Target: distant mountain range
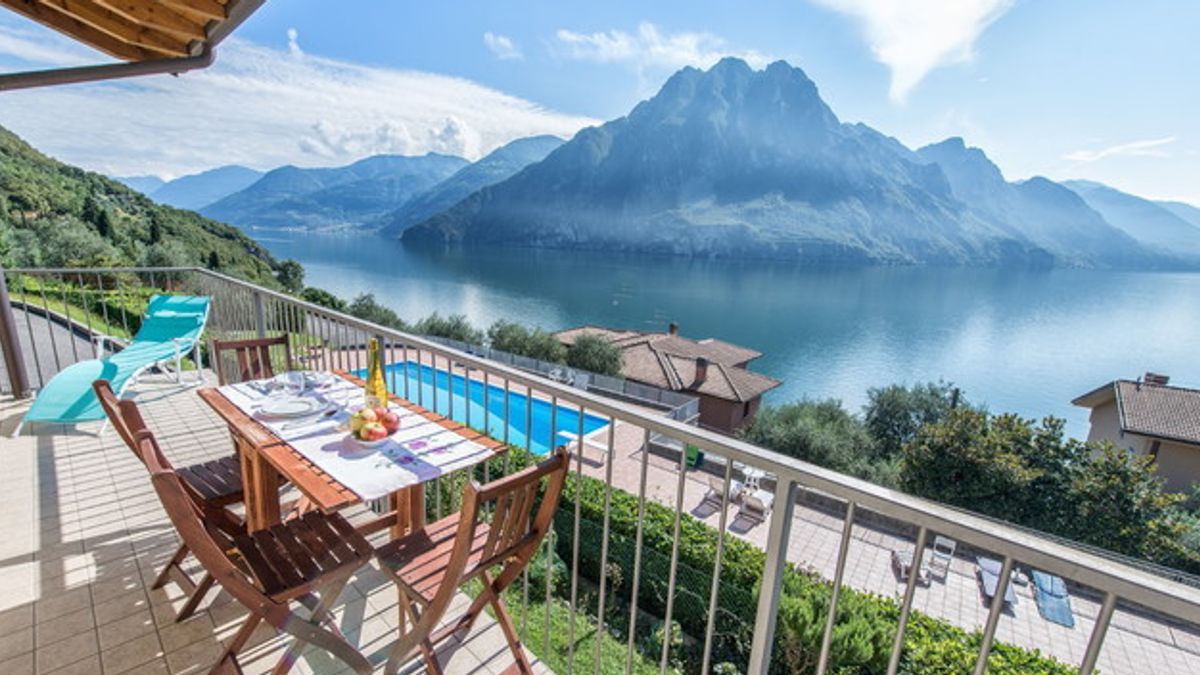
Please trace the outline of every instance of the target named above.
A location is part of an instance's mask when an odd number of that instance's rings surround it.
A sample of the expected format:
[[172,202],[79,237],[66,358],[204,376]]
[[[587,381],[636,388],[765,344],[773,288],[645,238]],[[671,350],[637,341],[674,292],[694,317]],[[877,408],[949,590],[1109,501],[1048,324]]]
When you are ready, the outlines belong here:
[[983,151],[955,137],[914,150],[866,125],[841,123],[803,71],[779,61],[758,72],[739,59],[725,58],[707,71],[684,67],[626,116],[582,131],[569,141],[544,135],[515,140],[473,163],[447,155],[373,156],[343,167],[313,168],[283,167],[264,173],[241,167],[223,167],[164,183],[152,176],[120,179],[160,201],[243,227],[376,230],[411,244],[564,248],[717,257],[853,263],[1140,268],[1200,268],[1200,209],[1180,202],[1154,202],[1088,181],[1055,182],[1041,177],[1010,183]]
[[200,209],[201,213],[209,217],[244,226],[317,228],[324,229],[365,226],[384,218],[416,196],[438,184],[469,163],[460,157],[430,153],[422,156],[380,155],[366,158],[347,166],[334,168],[302,168],[287,166],[270,171],[248,187]]
[[547,135],[519,139],[499,148],[476,162],[465,167],[429,190],[416,196],[381,222],[383,234],[396,237],[408,228],[451,207],[477,190],[507,179],[526,167],[543,159],[553,150],[564,143],[563,139]]
[[[984,153],[955,138],[914,151],[863,124],[842,124],[820,97],[816,86],[801,70],[779,61],[758,72],[739,59],[727,58],[706,72],[687,67],[672,76],[654,97],[637,105],[629,115],[585,130],[538,162],[508,179],[477,191],[451,207],[403,231],[406,243],[527,246],[630,251],[714,257],[747,257],[882,264],[965,264],[1047,266],[1154,267],[1195,266],[1199,260],[1189,247],[1164,248],[1159,237],[1163,225],[1136,227],[1068,186],[1039,177],[1011,184]],[[1139,199],[1178,221],[1183,221],[1168,207]],[[1193,222],[1185,238],[1200,234]]]

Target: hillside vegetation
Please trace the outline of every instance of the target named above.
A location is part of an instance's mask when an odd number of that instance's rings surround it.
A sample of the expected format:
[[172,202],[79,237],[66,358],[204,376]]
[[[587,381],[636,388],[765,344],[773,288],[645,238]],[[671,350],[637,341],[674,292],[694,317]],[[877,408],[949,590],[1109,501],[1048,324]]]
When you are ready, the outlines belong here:
[[0,126],[0,262],[7,266],[37,266],[60,267],[146,265],[201,265],[275,288],[275,272],[279,265],[266,249],[230,225],[205,218],[195,213],[164,206],[110,178],[59,162],[37,151],[13,133]]

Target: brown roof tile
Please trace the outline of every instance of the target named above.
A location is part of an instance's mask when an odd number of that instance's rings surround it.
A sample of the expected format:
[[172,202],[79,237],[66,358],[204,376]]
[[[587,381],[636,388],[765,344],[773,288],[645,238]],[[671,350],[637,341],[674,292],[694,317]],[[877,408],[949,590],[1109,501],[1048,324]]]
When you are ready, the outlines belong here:
[[1087,407],[1095,407],[1116,398],[1122,431],[1142,435],[1200,445],[1200,390],[1181,387],[1141,383],[1129,380],[1117,380],[1076,398],[1073,403]]
[[[612,329],[595,326],[583,326],[558,332],[555,337],[569,346],[581,335],[596,335],[607,339],[622,350],[622,375],[631,380],[674,391],[691,391],[727,400],[742,402],[749,401],[778,386],[781,382],[739,366],[762,355],[756,351],[714,339],[696,341],[676,335]],[[696,387],[696,361],[700,358],[708,359],[709,365],[705,381]]]

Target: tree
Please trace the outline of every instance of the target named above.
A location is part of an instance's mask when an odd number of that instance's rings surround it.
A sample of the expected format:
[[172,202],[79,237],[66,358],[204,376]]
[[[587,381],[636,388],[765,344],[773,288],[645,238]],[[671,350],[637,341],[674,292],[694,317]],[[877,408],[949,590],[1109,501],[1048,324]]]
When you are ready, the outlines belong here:
[[824,401],[805,401],[777,406],[767,406],[760,410],[752,424],[743,434],[748,441],[786,455],[892,487],[896,480],[895,462],[877,461],[872,446],[873,441],[861,421],[844,409],[837,399],[829,399]]
[[163,230],[158,213],[152,213],[150,217],[149,234],[149,243],[152,245],[161,242],[163,238]]
[[898,456],[904,445],[913,439],[922,426],[940,421],[951,409],[953,404],[966,405],[954,400],[955,394],[952,385],[944,382],[928,382],[910,387],[896,384],[868,390],[868,404],[863,408],[864,422],[876,443],[878,452],[886,457]]
[[572,367],[604,375],[617,376],[621,373],[622,359],[621,350],[604,339],[595,335],[581,335],[567,348],[566,357],[566,363]]
[[218,251],[214,250],[209,253],[207,260],[207,268],[211,270],[220,270],[220,259]]
[[139,261],[140,265],[147,267],[186,267],[194,264],[192,254],[182,243],[172,240],[151,245],[145,248]]
[[401,330],[407,330],[405,322],[392,310],[379,304],[372,293],[365,293],[356,297],[347,308],[348,312],[355,317],[377,324]]
[[414,331],[421,334],[446,338],[470,344],[481,344],[483,340],[483,333],[471,325],[463,314],[442,317],[437,311],[421,320],[412,327]]
[[1159,561],[1176,561],[1189,557],[1180,541],[1187,527],[1176,516],[1176,510],[1187,498],[1183,495],[1163,492],[1163,478],[1157,474],[1152,456],[1137,456],[1105,443],[1086,465],[1086,469],[1074,472],[1070,485],[1070,500],[1074,507],[1072,517],[1064,521],[1063,535],[1128,555]]
[[519,324],[501,319],[492,324],[487,331],[490,346],[495,349],[527,357],[555,363],[564,363],[566,359],[567,349],[559,340],[552,335],[537,328],[529,329]]
[[323,289],[315,287],[306,287],[301,294],[302,299],[308,302],[341,312],[347,312],[347,304],[341,299],[329,292]]
[[1019,523],[1026,522],[1030,485],[1041,474],[1027,463],[1028,451],[1032,446],[1034,432],[1030,424],[1013,415],[992,416],[977,410],[959,409],[950,413],[940,422],[923,427],[912,442],[905,447],[901,470],[901,486],[915,494]]
[[282,287],[290,293],[297,294],[301,292],[304,287],[304,270],[301,264],[293,259],[288,259],[280,262],[276,272],[276,277]]

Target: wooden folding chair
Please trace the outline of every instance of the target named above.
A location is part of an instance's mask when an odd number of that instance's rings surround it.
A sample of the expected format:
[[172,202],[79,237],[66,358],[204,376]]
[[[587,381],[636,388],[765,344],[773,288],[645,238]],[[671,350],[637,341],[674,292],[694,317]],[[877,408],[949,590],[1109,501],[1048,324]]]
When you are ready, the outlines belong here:
[[[291,669],[307,642],[324,649],[362,675],[373,672],[371,665],[333,625],[330,609],[356,570],[367,564],[372,554],[371,546],[341,515],[312,512],[272,528],[249,534],[242,532],[229,536],[192,497],[185,480],[171,467],[148,430],[134,436],[137,447],[152,475],[152,483],[170,519],[187,547],[220,586],[250,611],[249,617],[230,641],[209,675],[230,671],[242,673],[237,655],[263,621],[278,631],[295,637],[272,672],[281,675]],[[307,619],[292,609],[293,600],[310,610]]]
[[[419,648],[429,673],[441,674],[434,646],[453,634],[465,636],[485,606],[491,606],[516,661],[508,670],[528,674],[533,672],[502,598],[503,591],[522,573],[547,533],[560,498],[569,463],[569,453],[560,446],[551,458],[538,465],[480,487],[475,481],[465,486],[462,511],[379,548],[375,555],[385,570],[389,571],[399,591],[400,635],[389,656],[385,673],[394,675],[415,649]],[[437,631],[433,632],[459,588],[478,577],[484,588],[461,618]],[[547,481],[536,516],[531,517],[543,478]],[[487,521],[487,504],[495,504]],[[500,567],[498,574],[491,574],[494,567]],[[410,620],[412,631],[405,629]]]
[[[209,519],[229,535],[245,530],[244,521],[227,507],[243,501],[243,491],[240,461],[235,455],[225,457],[184,467],[178,470],[190,497],[203,511]],[[119,400],[106,380],[95,380],[93,388],[110,422],[124,442],[139,460],[143,459],[135,441],[138,434],[149,432],[135,402]],[[206,573],[198,583],[183,569],[182,564],[188,555],[188,546],[183,542],[154,581],[152,588],[159,589],[172,579],[172,573],[177,572],[175,580],[190,596],[176,616],[176,621],[182,621],[192,615],[214,583],[212,576]]]
[[[272,358],[272,347],[282,347],[282,360],[275,362],[283,365],[285,370],[291,368],[293,364],[289,336],[285,334],[277,337],[239,340],[213,340],[211,363],[216,371],[220,385],[269,378],[276,375]],[[226,360],[232,360],[236,369],[233,373],[227,366]]]

